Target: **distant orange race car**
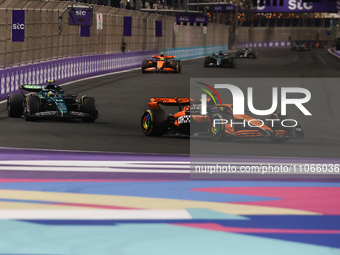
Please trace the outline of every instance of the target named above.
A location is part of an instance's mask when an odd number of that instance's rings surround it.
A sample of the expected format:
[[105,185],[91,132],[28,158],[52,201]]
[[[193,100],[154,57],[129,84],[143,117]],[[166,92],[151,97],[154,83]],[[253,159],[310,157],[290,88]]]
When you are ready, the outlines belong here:
[[157,72],[162,73],[164,72],[181,73],[181,61],[177,60],[175,60],[175,56],[165,56],[163,54],[159,55],[155,55],[150,59],[144,60],[142,63],[142,73],[153,72]]
[[[285,127],[281,124],[282,118],[278,112],[271,114],[269,118],[264,120],[256,119],[248,115],[234,115],[232,104],[208,104],[207,109],[207,115],[201,115],[201,102],[196,102],[190,98],[151,98],[148,104],[149,109],[145,110],[141,119],[141,126],[143,133],[147,136],[178,135],[185,137],[196,136],[202,136],[207,135],[214,141],[224,140],[250,138],[268,138],[275,143],[283,143],[292,138],[304,138],[304,133],[299,123],[294,127]],[[179,106],[178,112],[167,114],[159,105],[172,106]]]

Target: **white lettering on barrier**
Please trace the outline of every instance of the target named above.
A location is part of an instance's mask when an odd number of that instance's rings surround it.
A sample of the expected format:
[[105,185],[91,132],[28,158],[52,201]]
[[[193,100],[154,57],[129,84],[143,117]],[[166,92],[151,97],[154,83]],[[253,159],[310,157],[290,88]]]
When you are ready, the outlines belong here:
[[86,11],[82,10],[78,10],[75,12],[77,16],[86,16]]
[[14,91],[15,80],[15,76],[13,71],[11,74],[11,79],[10,92]]
[[56,69],[57,75],[57,79],[60,80],[61,74],[61,67],[60,63],[59,63]]
[[18,90],[19,88],[19,77],[20,79],[18,72],[19,71],[16,71],[15,80],[15,88],[13,89]]
[[313,7],[313,5],[305,2],[304,3],[300,2],[296,3],[298,2],[295,0],[289,0],[288,3],[288,9],[293,10],[297,10],[295,9],[302,10],[311,10]]
[[2,74],[1,81],[0,80],[1,86],[1,94],[4,94],[5,92],[5,81],[4,74]]
[[[40,83],[40,75],[39,77],[40,73],[39,69],[38,67],[35,75],[37,80],[37,83],[41,84]],[[35,84],[36,84],[36,83],[35,82]]]
[[13,24],[12,28],[14,29],[12,30],[24,30],[25,28],[25,24],[15,23],[17,24]]
[[23,80],[24,76],[23,72],[21,69],[20,78],[19,84],[20,83],[19,85],[24,84]]
[[27,69],[25,69],[24,76],[24,80],[22,84],[25,84],[26,83],[27,85],[28,81],[28,74]]
[[32,80],[33,84],[36,84],[36,75],[35,68],[33,68],[32,73]]
[[10,89],[9,87],[10,83],[10,78],[9,74],[7,74],[6,81],[6,93],[9,93]]
[[31,68],[29,68],[28,79],[28,83],[31,84],[32,84],[32,72]]

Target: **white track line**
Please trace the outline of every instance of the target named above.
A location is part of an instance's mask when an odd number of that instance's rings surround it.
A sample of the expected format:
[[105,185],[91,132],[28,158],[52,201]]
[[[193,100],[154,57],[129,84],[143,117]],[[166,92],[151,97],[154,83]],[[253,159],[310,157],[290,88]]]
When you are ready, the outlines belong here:
[[321,61],[322,63],[326,65],[327,64],[323,58],[322,60],[322,58],[319,54],[318,57]]
[[183,162],[161,161],[110,161],[72,160],[7,160],[0,160],[0,166],[8,165],[17,166],[42,166],[65,167],[74,167],[72,166],[81,167],[124,167],[145,168],[182,168],[189,167],[190,162]]
[[330,53],[338,58],[340,58],[340,56],[339,56],[330,50],[332,49],[330,47],[328,50],[329,54]]
[[40,171],[63,172],[79,172],[104,173],[148,173],[169,174],[167,173],[176,174],[189,174],[190,170],[178,170],[156,169],[149,169],[127,168],[122,169],[118,168],[107,168],[103,167],[99,168],[93,167],[86,168],[82,167],[37,167],[15,166],[2,166],[1,165],[0,170],[9,171],[32,171],[36,172]]
[[153,219],[151,220],[160,219],[192,219],[191,215],[185,210],[127,210],[123,209],[115,210],[108,209],[104,210],[99,209],[97,210],[8,210],[0,210],[0,219],[25,220],[122,220],[129,219],[127,220]]

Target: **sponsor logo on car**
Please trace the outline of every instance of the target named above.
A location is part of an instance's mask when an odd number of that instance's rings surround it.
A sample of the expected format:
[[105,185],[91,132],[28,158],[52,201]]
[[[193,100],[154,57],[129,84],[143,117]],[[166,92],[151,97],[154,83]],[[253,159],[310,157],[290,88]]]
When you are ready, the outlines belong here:
[[48,111],[44,112],[39,112],[35,113],[35,116],[49,116],[58,115],[59,112],[57,111]]
[[190,115],[184,115],[186,116],[182,116],[178,117],[178,124],[185,124],[190,123]]
[[86,117],[91,116],[87,113],[81,112],[71,111],[70,114],[71,115],[75,116]]

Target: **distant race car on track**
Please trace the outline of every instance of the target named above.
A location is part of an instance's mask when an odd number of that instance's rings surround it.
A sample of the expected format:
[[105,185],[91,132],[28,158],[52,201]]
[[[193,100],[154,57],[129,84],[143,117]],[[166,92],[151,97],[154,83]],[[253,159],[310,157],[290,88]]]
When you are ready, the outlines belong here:
[[311,47],[312,48],[319,49],[323,49],[324,47],[322,43],[318,42],[314,43],[313,43]]
[[175,56],[166,56],[162,54],[160,55],[156,55],[151,58],[153,59],[150,59],[142,61],[142,73],[153,72],[157,72],[162,73],[164,72],[181,73],[181,61],[177,60],[175,60]]
[[53,84],[55,82],[49,80],[47,85],[21,85],[20,89],[34,93],[26,95],[22,92],[18,93],[12,93],[8,95],[7,104],[8,117],[23,117],[26,121],[30,120],[45,119],[67,119],[80,118],[84,122],[94,122],[98,117],[98,112],[97,107],[95,104],[95,99],[92,97],[83,96],[78,102],[77,95],[65,94],[60,86]]
[[[223,140],[250,138],[268,138],[275,143],[282,143],[287,141],[292,138],[304,138],[304,133],[299,123],[294,127],[283,127],[281,123],[281,117],[278,112],[271,114],[267,121],[262,119],[263,123],[258,120],[247,115],[233,115],[233,108],[231,104],[216,104],[207,106],[207,115],[201,115],[201,102],[196,103],[192,98],[151,98],[149,104],[149,109],[145,110],[141,118],[141,126],[143,133],[147,136],[177,135],[189,137],[190,135],[199,136],[208,135],[211,139],[216,141]],[[180,107],[178,111],[167,115],[164,110],[160,108],[160,105],[171,106],[175,106]],[[231,122],[244,122],[248,123],[251,122],[251,125],[232,125]],[[222,122],[227,119],[228,123]]]
[[204,67],[224,67],[235,68],[236,66],[236,60],[235,58],[230,56],[230,54],[224,53],[221,50],[219,53],[215,53],[210,56],[208,56],[205,58]]
[[238,50],[236,53],[236,57],[239,58],[247,58],[256,59],[257,57],[257,53],[251,49],[245,48],[241,50]]
[[293,45],[291,49],[291,51],[310,51],[310,48],[308,47],[304,44],[295,44],[297,45]]

